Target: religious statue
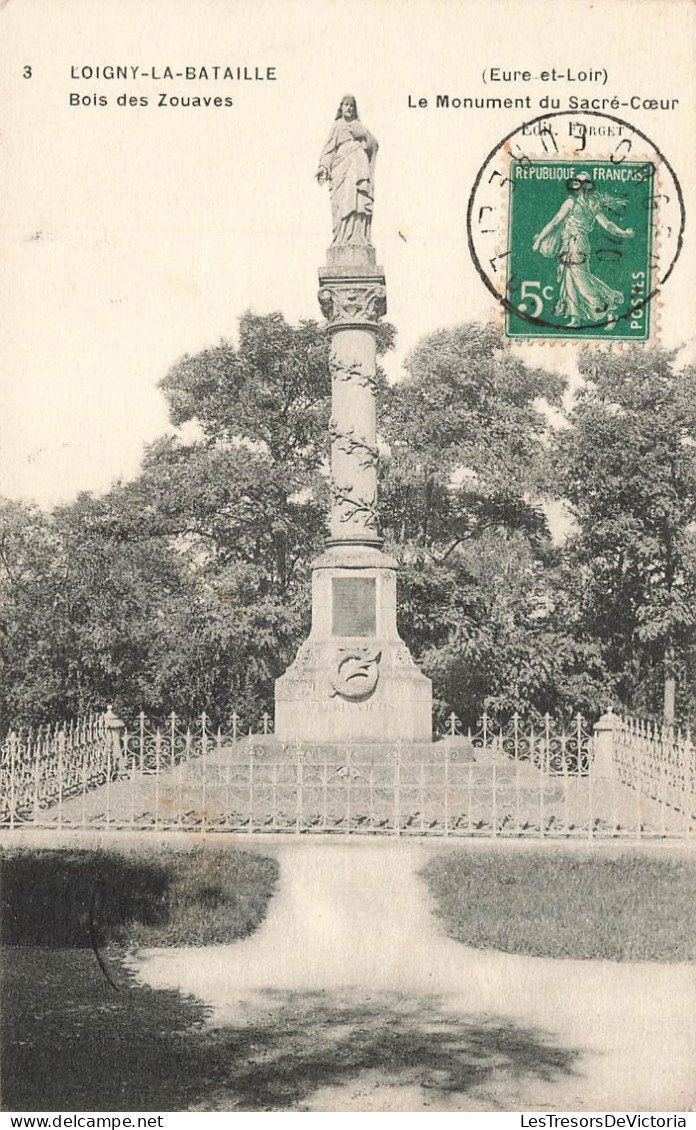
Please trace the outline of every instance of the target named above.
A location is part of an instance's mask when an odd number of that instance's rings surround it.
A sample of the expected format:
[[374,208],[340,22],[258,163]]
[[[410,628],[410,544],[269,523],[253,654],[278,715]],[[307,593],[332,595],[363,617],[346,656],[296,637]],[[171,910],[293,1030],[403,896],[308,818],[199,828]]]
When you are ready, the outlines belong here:
[[375,138],[359,121],[356,100],[351,94],[342,98],[331,133],[320,157],[317,178],[320,184],[329,183],[332,213],[333,233],[332,246],[348,244],[370,246],[370,238],[374,193],[374,167],[378,144]]

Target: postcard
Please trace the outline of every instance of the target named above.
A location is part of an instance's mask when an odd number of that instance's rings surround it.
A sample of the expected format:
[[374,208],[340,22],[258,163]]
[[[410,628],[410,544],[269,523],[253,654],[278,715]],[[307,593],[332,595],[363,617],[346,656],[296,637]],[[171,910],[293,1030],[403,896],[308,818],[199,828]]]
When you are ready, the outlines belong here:
[[520,1126],[685,1126],[696,1101],[695,965],[696,719],[696,280],[691,232],[696,201],[695,5],[685,0],[87,0],[0,0],[2,408],[0,418],[0,844],[2,848],[2,1109],[52,1113],[51,1126],[144,1125],[217,1112],[493,1113]]

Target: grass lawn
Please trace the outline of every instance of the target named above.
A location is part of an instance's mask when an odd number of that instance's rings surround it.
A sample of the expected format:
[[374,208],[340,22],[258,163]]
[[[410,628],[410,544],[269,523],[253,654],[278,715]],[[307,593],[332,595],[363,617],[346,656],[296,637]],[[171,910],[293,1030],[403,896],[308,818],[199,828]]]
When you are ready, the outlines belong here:
[[277,861],[257,854],[233,849],[181,851],[165,848],[127,852],[83,850],[46,850],[6,852],[0,859],[1,923],[3,945],[28,945],[82,947],[101,946],[114,942],[131,946],[183,946],[230,942],[254,932],[262,920],[278,879]]
[[175,991],[156,991],[136,983],[123,966],[123,951],[111,951],[104,956],[109,981],[89,948],[14,946],[3,951],[2,986],[3,1039],[2,1050],[2,1107],[6,1110],[161,1110],[184,1109],[190,1084],[187,1042],[200,1031],[208,1013],[204,1005]]
[[696,858],[660,859],[636,851],[607,856],[594,850],[569,852],[560,847],[554,850],[516,852],[455,850],[434,858],[422,872],[450,937],[478,948],[545,957],[623,961],[683,962],[696,960]]
[[231,849],[178,852],[167,848],[134,853],[80,850],[7,852],[0,861],[2,904],[2,1106],[8,1110],[185,1109],[189,1098],[206,1086],[206,1064],[198,1061],[193,1078],[189,1042],[201,1029],[208,1014],[204,1005],[175,991],[156,991],[136,983],[125,962],[127,950],[135,946],[202,945],[233,941],[252,933],[262,921],[277,881],[278,863],[260,854]]

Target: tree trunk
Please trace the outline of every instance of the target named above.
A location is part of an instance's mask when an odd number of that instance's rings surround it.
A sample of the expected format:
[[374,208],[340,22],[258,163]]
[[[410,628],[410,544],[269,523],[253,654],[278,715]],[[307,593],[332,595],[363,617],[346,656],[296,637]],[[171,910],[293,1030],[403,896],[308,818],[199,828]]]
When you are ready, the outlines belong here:
[[670,643],[665,646],[664,661],[664,694],[663,717],[664,725],[669,727],[674,725],[675,717],[676,684],[675,671],[675,653],[674,648]]
[[429,515],[432,501],[433,489],[433,481],[429,477],[426,482],[425,494],[424,513],[422,527],[422,546],[426,548],[428,541]]

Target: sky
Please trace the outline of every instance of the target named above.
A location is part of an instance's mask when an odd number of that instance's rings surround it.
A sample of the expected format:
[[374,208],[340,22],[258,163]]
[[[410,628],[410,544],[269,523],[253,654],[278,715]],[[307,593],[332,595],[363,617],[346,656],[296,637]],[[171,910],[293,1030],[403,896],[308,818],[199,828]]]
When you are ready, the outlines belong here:
[[[484,68],[601,67],[609,74],[607,85],[580,92],[680,98],[674,111],[639,110],[631,118],[666,154],[679,174],[689,209],[696,201],[692,154],[694,119],[693,5],[679,1],[634,3],[629,21],[623,2],[570,0],[199,0],[7,0],[0,8],[0,120],[4,157],[0,174],[3,217],[0,235],[2,410],[0,417],[0,494],[49,506],[136,475],[144,446],[168,429],[166,405],[158,384],[176,359],[234,335],[241,313],[280,310],[290,320],[321,317],[316,298],[317,272],[331,237],[328,194],[313,177],[341,95],[356,94],[361,118],[379,140],[373,239],[387,276],[388,319],[398,327],[398,351],[388,362],[390,377],[398,379],[403,358],[424,334],[465,321],[497,316],[495,304],[473,268],[466,244],[466,206],[472,183],[488,151],[524,117],[518,109],[483,111],[413,109],[408,103],[443,92],[462,97],[492,93],[483,80]],[[73,79],[70,68],[124,65],[146,71],[218,65],[275,68],[275,82]],[[694,264],[688,246],[660,299],[660,333],[665,345],[694,344]],[[572,377],[576,366],[573,346],[519,346],[526,358]],[[232,96],[233,108],[157,107],[158,94]],[[108,106],[70,105],[70,96],[107,96]],[[545,92],[535,83],[495,91],[503,96]],[[123,94],[150,99],[147,107],[115,104]]]

